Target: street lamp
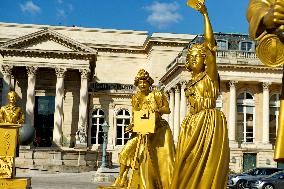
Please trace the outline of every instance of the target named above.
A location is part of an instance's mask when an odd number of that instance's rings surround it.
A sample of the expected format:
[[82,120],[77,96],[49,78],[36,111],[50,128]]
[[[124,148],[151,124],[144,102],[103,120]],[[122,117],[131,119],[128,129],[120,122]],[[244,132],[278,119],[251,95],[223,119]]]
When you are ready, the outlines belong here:
[[108,165],[106,157],[107,142],[107,138],[109,127],[109,126],[105,120],[103,124],[102,123],[103,137],[103,142],[102,157],[102,161],[101,168],[106,168]]

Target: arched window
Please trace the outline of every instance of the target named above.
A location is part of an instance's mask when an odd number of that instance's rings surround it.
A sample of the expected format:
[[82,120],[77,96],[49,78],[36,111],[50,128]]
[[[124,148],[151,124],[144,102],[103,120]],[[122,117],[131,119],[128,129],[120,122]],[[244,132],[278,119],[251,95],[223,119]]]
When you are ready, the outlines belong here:
[[241,41],[239,45],[239,49],[242,51],[254,51],[254,43],[251,41]]
[[254,142],[255,133],[254,128],[255,116],[255,109],[254,100],[253,96],[249,93],[247,92],[243,92],[238,96],[237,101],[237,131],[238,141],[241,142]]
[[220,50],[228,50],[228,42],[229,41],[225,40],[218,39],[217,42],[217,49]]
[[278,119],[280,104],[279,98],[280,94],[274,94],[270,97],[269,108],[269,140],[271,144],[275,144],[276,139],[276,135],[278,126]]
[[116,145],[125,145],[128,140],[129,140],[130,136],[130,134],[129,133],[125,133],[125,128],[129,125],[130,121],[130,114],[128,110],[124,109],[122,109],[117,113],[116,124],[117,131],[116,134]]
[[91,133],[91,144],[103,144],[103,135],[102,124],[104,123],[105,119],[105,115],[103,111],[104,110],[99,109],[95,109],[92,114],[92,118]]

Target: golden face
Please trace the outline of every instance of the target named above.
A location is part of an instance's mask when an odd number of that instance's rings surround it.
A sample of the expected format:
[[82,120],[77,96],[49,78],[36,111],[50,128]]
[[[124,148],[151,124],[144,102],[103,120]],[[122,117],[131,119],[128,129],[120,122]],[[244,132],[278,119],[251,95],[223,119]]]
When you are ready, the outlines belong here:
[[138,86],[139,89],[142,93],[145,92],[149,91],[150,85],[148,81],[146,80],[141,79],[140,81],[139,79]]
[[190,51],[189,52],[187,55],[187,59],[186,68],[198,73],[204,71],[205,69],[205,54],[202,54],[200,50],[196,49],[194,49]]
[[16,103],[16,99],[17,99],[16,93],[8,93],[8,96],[7,96],[9,103],[14,104]]

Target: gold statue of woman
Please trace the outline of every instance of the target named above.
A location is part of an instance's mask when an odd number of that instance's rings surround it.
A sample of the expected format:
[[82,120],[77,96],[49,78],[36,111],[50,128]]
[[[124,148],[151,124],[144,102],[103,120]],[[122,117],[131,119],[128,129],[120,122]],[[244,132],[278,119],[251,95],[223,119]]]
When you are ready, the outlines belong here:
[[185,67],[192,72],[192,79],[185,89],[185,93],[190,106],[190,111],[183,121],[181,125],[177,147],[175,160],[173,177],[171,185],[171,189],[222,189],[226,188],[229,163],[229,146],[226,119],[223,113],[216,108],[216,101],[219,91],[219,82],[216,61],[216,43],[214,37],[207,10],[204,4],[197,2],[195,7],[204,17],[204,43],[200,44],[194,44],[188,49]]
[[[144,189],[168,189],[172,175],[175,150],[172,133],[168,124],[161,116],[170,113],[169,105],[165,96],[161,91],[157,90],[150,91],[150,88],[154,81],[149,75],[149,73],[143,69],[140,69],[135,79],[134,84],[139,90],[132,98],[132,111],[146,110],[157,114],[156,123],[156,129],[155,133],[149,134],[143,140],[147,141],[146,143],[142,143],[139,147],[138,163],[139,181],[139,188]],[[117,187],[127,186],[127,175],[132,163],[138,143],[138,133],[132,133],[132,137],[126,144],[119,155],[120,171],[118,176],[112,186],[119,186]],[[132,123],[126,130],[131,131],[133,127]],[[146,154],[146,150],[148,150]]]
[[[259,42],[256,51],[258,56],[262,62],[268,66],[275,67],[275,66],[284,65],[284,4],[284,0],[250,0],[250,2],[247,11],[247,17],[249,24],[249,32],[251,37]],[[278,127],[276,143],[274,155],[274,159],[275,161],[284,163],[284,85],[284,73],[283,71],[282,86],[282,90],[280,98],[280,109],[278,123]]]

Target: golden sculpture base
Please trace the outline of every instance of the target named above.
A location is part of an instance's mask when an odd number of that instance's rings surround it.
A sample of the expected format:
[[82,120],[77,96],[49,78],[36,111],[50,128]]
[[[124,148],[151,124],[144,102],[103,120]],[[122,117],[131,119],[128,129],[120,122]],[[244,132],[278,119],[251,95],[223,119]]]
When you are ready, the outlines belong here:
[[11,179],[0,179],[0,189],[30,189],[31,187],[31,178],[15,178]]

